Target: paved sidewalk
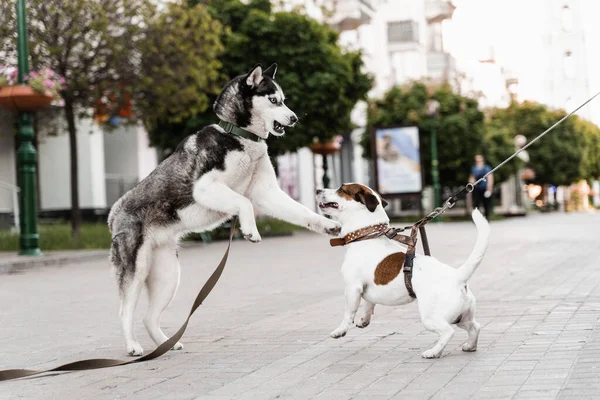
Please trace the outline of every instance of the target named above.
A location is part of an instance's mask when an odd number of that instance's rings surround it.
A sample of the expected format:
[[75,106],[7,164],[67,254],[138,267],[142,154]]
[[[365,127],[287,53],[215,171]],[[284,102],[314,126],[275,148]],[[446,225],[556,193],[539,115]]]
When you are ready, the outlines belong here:
[[[425,330],[419,321],[415,303],[400,307],[377,307],[371,325],[365,329],[352,328],[343,339],[330,339],[327,334],[337,326],[344,312],[343,283],[339,271],[344,249],[329,247],[327,238],[301,232],[292,237],[267,239],[260,244],[236,241],[221,281],[193,318],[184,337],[185,348],[148,363],[110,369],[54,375],[0,383],[0,399],[350,399],[590,399],[600,397],[600,214],[546,214],[492,223],[492,243],[485,260],[470,283],[478,299],[477,319],[483,325],[477,353],[464,353],[459,349],[467,335],[459,329],[441,359],[424,361],[419,354],[435,341],[435,335]],[[48,267],[0,276],[0,368],[42,368],[89,357],[125,358],[118,320],[118,296],[106,258],[58,268]],[[180,326],[196,293],[220,259],[226,243],[220,242],[181,250],[182,280],[178,294],[163,319],[162,327],[170,334]],[[471,250],[477,232],[470,222],[427,226],[433,254],[452,265],[461,265]],[[137,309],[136,332],[146,351],[153,348],[141,322],[147,303],[143,297]]]

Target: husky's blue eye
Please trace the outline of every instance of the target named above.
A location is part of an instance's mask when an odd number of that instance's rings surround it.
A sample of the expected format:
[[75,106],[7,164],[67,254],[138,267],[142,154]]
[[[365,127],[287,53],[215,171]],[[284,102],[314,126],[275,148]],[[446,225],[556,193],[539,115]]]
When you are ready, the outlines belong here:
[[277,104],[277,99],[275,98],[270,98],[270,102],[274,104]]

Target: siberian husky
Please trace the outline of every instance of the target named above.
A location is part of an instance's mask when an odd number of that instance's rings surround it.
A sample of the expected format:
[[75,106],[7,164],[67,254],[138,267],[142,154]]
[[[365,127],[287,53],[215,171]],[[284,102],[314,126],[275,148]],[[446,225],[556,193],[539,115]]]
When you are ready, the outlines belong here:
[[[247,74],[236,77],[225,86],[214,104],[214,110],[221,121],[185,138],[174,152],[149,175],[117,201],[112,208],[108,218],[108,224],[112,234],[110,260],[115,269],[120,293],[120,317],[127,353],[133,357],[144,353],[133,332],[133,316],[135,307],[143,287],[147,288],[150,304],[143,323],[157,346],[168,339],[159,326],[161,315],[175,295],[180,277],[177,250],[180,237],[186,233],[208,231],[217,227],[233,216],[239,216],[240,229],[246,239],[253,242],[261,241],[255,220],[255,210],[325,234],[338,234],[340,229],[339,223],[319,215],[293,200],[278,187],[276,176],[268,155],[265,140],[270,135],[280,136],[298,121],[297,115],[284,104],[285,96],[275,79],[278,65],[274,64],[263,71],[259,64]],[[181,349],[183,344],[177,343],[173,349]]]

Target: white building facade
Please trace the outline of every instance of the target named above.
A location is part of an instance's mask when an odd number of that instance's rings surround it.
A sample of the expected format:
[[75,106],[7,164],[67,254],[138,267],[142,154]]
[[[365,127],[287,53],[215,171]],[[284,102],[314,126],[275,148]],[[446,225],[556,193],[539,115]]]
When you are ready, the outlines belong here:
[[[311,17],[326,22],[340,31],[340,44],[348,48],[361,50],[366,71],[374,76],[375,82],[369,96],[373,98],[380,97],[394,85],[401,85],[413,80],[427,80],[431,82],[453,81],[457,75],[456,61],[444,46],[443,34],[445,22],[451,19],[454,9],[451,1],[440,0],[321,0],[286,0],[282,9],[291,9],[296,6],[303,6]],[[331,179],[330,187],[334,187],[344,182],[355,182],[372,185],[369,161],[363,158],[362,149],[359,143],[366,126],[366,104],[362,102],[357,105],[352,114],[352,121],[358,127],[352,132],[341,133],[344,139],[340,152],[328,158],[328,175]],[[284,186],[289,187],[292,178],[285,173],[292,170],[297,183],[290,194],[307,206],[315,210],[314,190],[322,187],[322,156],[314,156],[309,149],[301,149],[298,153],[281,157],[279,164],[285,164],[285,169],[280,171],[281,180],[287,182]],[[327,18],[323,17],[322,6],[333,11],[332,16]]]
[[[116,200],[136,183],[145,177],[158,165],[158,155],[156,149],[149,146],[147,133],[141,126],[124,126],[109,131],[104,129],[88,118],[76,120],[77,127],[79,202],[85,215],[106,216],[110,207]],[[38,170],[38,210],[42,216],[68,216],[71,207],[69,137],[62,124],[58,124],[55,132],[50,133],[40,129],[37,140]],[[4,226],[14,223],[15,197],[17,190],[15,115],[0,109],[0,220]],[[53,110],[59,120],[63,118],[60,107]]]

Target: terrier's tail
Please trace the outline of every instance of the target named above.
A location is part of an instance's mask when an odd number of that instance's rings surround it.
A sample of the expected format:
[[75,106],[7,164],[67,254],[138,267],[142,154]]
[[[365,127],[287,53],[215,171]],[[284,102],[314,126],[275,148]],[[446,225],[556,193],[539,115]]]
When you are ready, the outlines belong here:
[[473,220],[478,230],[478,234],[476,242],[472,252],[466,262],[462,266],[457,269],[459,276],[459,278],[465,282],[469,280],[481,262],[486,252],[489,240],[490,228],[488,221],[483,216],[477,208],[473,210],[472,215]]

